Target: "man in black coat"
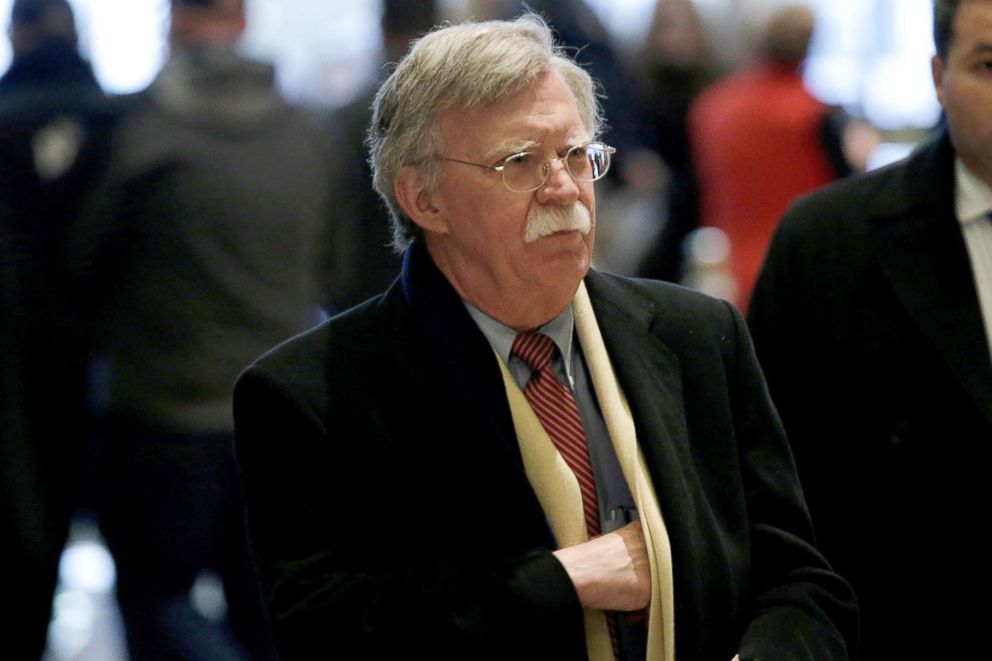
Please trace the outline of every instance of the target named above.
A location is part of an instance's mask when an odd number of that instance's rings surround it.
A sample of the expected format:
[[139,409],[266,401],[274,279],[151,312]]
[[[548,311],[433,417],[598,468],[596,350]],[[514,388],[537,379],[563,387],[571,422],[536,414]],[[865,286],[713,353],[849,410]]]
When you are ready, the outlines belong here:
[[982,567],[985,488],[992,429],[992,365],[990,347],[992,288],[992,226],[986,215],[992,207],[992,90],[987,45],[992,39],[992,1],[936,2],[934,79],[948,127],[904,161],[870,175],[841,182],[802,199],[785,216],[770,251],[751,306],[749,320],[760,360],[790,439],[821,546],[839,572],[851,580],[862,607],[862,659],[960,658],[953,650],[974,650],[985,641],[971,597],[989,587]]
[[613,149],[595,140],[600,121],[590,76],[553,47],[548,27],[532,14],[512,22],[471,23],[439,29],[421,39],[378,91],[370,138],[375,185],[392,210],[397,241],[407,245],[402,274],[387,292],[282,345],[247,369],[235,391],[236,445],[258,561],[282,658],[589,659],[729,661],[733,658],[819,661],[849,658],[856,627],[852,594],[811,544],[811,528],[784,436],[765,389],[741,318],[728,304],[670,285],[601,275],[589,269],[595,231],[595,182],[608,172]]
[[15,57],[0,82],[0,427],[0,573],[14,613],[4,645],[15,658],[38,658],[44,647],[59,558],[68,533],[70,516],[78,501],[81,459],[86,436],[86,363],[85,302],[78,296],[67,270],[66,228],[76,218],[78,206],[103,166],[118,109],[105,98],[90,68],[77,52],[73,14],[66,0],[18,0],[12,4],[10,38]]

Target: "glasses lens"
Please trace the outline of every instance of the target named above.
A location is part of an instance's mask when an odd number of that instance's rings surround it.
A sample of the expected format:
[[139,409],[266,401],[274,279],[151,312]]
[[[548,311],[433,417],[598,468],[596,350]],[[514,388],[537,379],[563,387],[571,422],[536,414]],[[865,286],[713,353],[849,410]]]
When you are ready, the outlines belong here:
[[[544,160],[540,152],[532,151],[515,154],[505,159],[502,168],[503,183],[512,191],[521,192],[530,192],[540,187],[547,178],[550,163]],[[611,148],[602,143],[594,142],[571,148],[564,157],[564,164],[571,178],[578,182],[591,182],[602,178],[609,169],[611,160]]]
[[502,173],[505,185],[512,191],[529,192],[539,187],[544,180],[543,163],[540,154],[536,152],[522,152],[509,157],[504,161]]
[[608,147],[601,143],[590,143],[572,148],[568,153],[566,163],[570,174],[574,180],[584,182],[596,181],[605,175],[610,165],[610,153]]

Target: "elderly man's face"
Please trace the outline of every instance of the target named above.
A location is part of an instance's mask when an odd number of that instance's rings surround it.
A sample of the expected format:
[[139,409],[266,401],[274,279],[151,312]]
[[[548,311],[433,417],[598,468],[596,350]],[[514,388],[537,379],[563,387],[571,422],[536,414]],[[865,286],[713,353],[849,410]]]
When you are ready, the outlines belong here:
[[[540,188],[527,194],[506,189],[498,172],[445,160],[439,182],[430,197],[439,221],[435,233],[428,233],[428,247],[439,266],[464,299],[509,325],[524,325],[517,312],[533,323],[542,323],[562,311],[590,266],[594,237],[595,202],[593,183],[575,183],[559,161],[552,164],[548,178]],[[488,165],[498,165],[508,156],[524,150],[537,150],[546,161],[564,154],[567,149],[590,139],[570,89],[556,72],[541,75],[524,91],[489,108],[449,111],[440,117],[446,157]],[[564,214],[577,229],[552,231],[562,225],[552,225],[543,232],[534,232],[534,226],[551,213]]]
[[938,97],[946,113],[954,145],[958,154],[971,170],[988,183],[992,185],[992,0],[965,0],[959,7],[954,18],[953,36],[945,61],[935,57],[933,63],[934,79]]

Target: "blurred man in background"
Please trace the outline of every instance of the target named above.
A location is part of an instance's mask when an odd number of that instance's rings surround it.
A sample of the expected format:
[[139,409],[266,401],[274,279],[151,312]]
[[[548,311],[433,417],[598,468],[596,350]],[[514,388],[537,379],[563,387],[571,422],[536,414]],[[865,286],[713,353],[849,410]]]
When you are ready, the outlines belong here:
[[[234,47],[246,27],[242,0],[173,0],[169,60],[148,90],[138,96],[118,132],[111,169],[76,236],[78,269],[93,274],[93,288],[104,296],[98,314],[97,354],[106,366],[106,445],[98,479],[103,486],[98,509],[102,529],[118,566],[118,592],[132,659],[219,659],[264,658],[270,654],[264,615],[247,547],[242,504],[233,460],[231,391],[238,372],[265,349],[318,321],[318,302],[326,299],[319,285],[329,207],[326,187],[330,168],[321,131],[278,96],[271,66],[240,57]],[[207,618],[191,604],[190,590],[209,571],[223,583],[228,617]]]
[[0,541],[0,571],[8,605],[3,646],[15,658],[39,658],[44,645],[60,553],[67,538],[70,516],[78,501],[82,451],[86,437],[86,327],[83,321],[84,301],[77,296],[64,269],[66,227],[72,223],[82,196],[101,170],[116,113],[102,93],[87,62],[78,55],[74,15],[66,0],[17,0],[12,4],[9,36],[14,56],[10,68],[0,80]]
[[862,659],[968,659],[987,644],[985,609],[974,602],[989,591],[985,522],[992,422],[992,211],[992,3],[988,0],[938,0],[934,6],[933,80],[946,116],[946,127],[904,161],[870,175],[832,186],[796,202],[781,223],[755,291],[749,316],[756,347],[790,439],[822,547],[839,572],[852,581],[862,606]]

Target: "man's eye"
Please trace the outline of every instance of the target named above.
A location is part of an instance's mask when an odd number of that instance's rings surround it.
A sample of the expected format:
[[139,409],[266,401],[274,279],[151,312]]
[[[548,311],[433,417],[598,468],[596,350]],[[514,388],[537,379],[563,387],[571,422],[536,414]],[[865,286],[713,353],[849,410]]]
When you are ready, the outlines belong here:
[[570,149],[566,154],[571,161],[580,161],[586,159],[589,151],[588,145],[582,145]]
[[529,165],[533,163],[535,159],[533,152],[523,152],[521,153],[515,154],[509,157],[505,161],[505,165],[511,167],[521,167]]

